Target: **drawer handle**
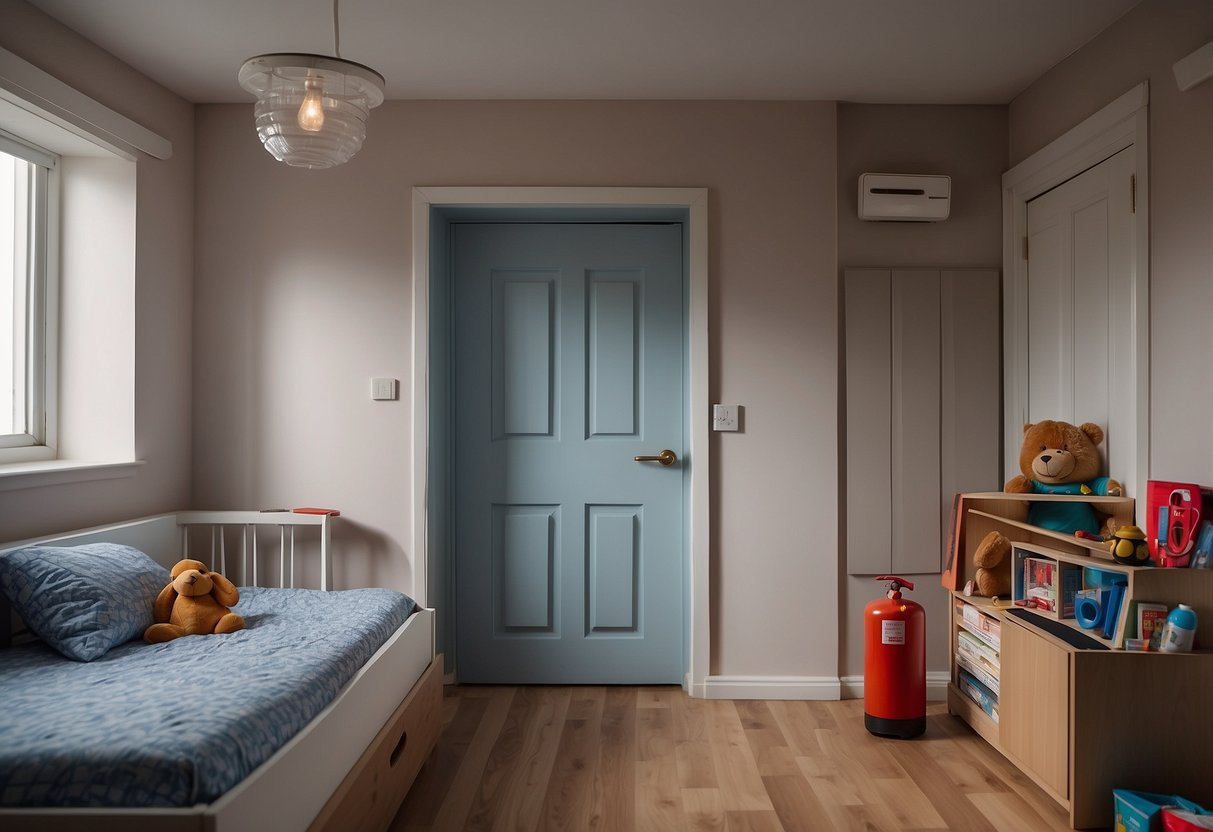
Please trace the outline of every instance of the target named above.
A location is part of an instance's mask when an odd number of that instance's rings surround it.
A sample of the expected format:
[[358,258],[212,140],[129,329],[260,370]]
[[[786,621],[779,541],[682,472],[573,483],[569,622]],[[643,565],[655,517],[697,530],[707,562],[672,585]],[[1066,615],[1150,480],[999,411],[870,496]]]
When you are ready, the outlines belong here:
[[392,768],[396,765],[406,746],[407,740],[407,731],[401,734],[401,736],[395,747],[389,757],[389,764]]

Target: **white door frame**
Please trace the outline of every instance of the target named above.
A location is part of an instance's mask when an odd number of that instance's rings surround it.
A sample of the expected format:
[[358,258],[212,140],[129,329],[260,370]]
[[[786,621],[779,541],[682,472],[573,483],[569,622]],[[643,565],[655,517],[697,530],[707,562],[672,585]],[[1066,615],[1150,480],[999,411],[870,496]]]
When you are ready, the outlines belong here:
[[689,465],[688,542],[690,584],[686,611],[687,663],[684,687],[691,695],[702,695],[709,668],[709,509],[708,288],[708,193],[706,188],[505,187],[414,187],[413,196],[412,248],[413,252],[412,507],[413,596],[422,607],[432,605],[427,597],[429,557],[427,526],[427,500],[429,476],[429,287],[431,271],[431,212],[443,208],[645,208],[666,207],[684,209],[689,217],[688,238],[689,307],[687,321],[689,419],[688,458]]
[[1004,352],[1004,479],[1019,472],[1018,456],[1022,438],[1022,428],[1027,419],[1028,379],[1027,263],[1024,257],[1024,241],[1027,235],[1027,202],[1128,147],[1135,147],[1136,201],[1134,218],[1135,258],[1132,276],[1131,366],[1121,373],[1125,395],[1124,406],[1135,408],[1135,455],[1130,476],[1123,477],[1130,495],[1137,498],[1139,523],[1143,515],[1149,464],[1149,269],[1148,82],[1141,83],[1008,171],[1003,176]]

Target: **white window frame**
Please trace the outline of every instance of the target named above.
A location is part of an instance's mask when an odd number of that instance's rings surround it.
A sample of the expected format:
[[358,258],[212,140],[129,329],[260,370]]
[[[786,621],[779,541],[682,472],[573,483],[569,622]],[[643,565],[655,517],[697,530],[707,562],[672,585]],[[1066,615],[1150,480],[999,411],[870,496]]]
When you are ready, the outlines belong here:
[[34,164],[34,227],[29,239],[28,262],[26,277],[26,302],[30,310],[27,320],[25,390],[27,413],[27,433],[0,435],[0,463],[39,461],[55,458],[57,441],[57,395],[58,269],[60,180],[58,155],[20,137],[0,130],[0,151]]

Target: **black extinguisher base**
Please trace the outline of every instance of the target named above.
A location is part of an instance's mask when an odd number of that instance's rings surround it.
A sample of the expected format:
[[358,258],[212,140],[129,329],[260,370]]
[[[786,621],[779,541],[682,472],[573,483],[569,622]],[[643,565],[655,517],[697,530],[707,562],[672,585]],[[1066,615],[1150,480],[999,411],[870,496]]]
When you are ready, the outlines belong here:
[[865,712],[864,721],[866,729],[875,736],[899,739],[911,739],[922,735],[926,729],[926,716],[907,719],[890,719],[873,716]]

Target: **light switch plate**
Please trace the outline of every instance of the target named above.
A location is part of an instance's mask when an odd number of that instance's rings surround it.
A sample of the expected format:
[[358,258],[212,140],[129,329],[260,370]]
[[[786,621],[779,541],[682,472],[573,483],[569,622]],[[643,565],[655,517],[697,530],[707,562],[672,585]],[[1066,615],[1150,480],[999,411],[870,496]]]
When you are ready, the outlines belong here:
[[372,399],[378,401],[395,401],[398,397],[398,380],[393,378],[372,378]]
[[713,407],[713,418],[712,429],[715,431],[739,431],[739,422],[738,418],[739,410],[739,405],[714,404]]

